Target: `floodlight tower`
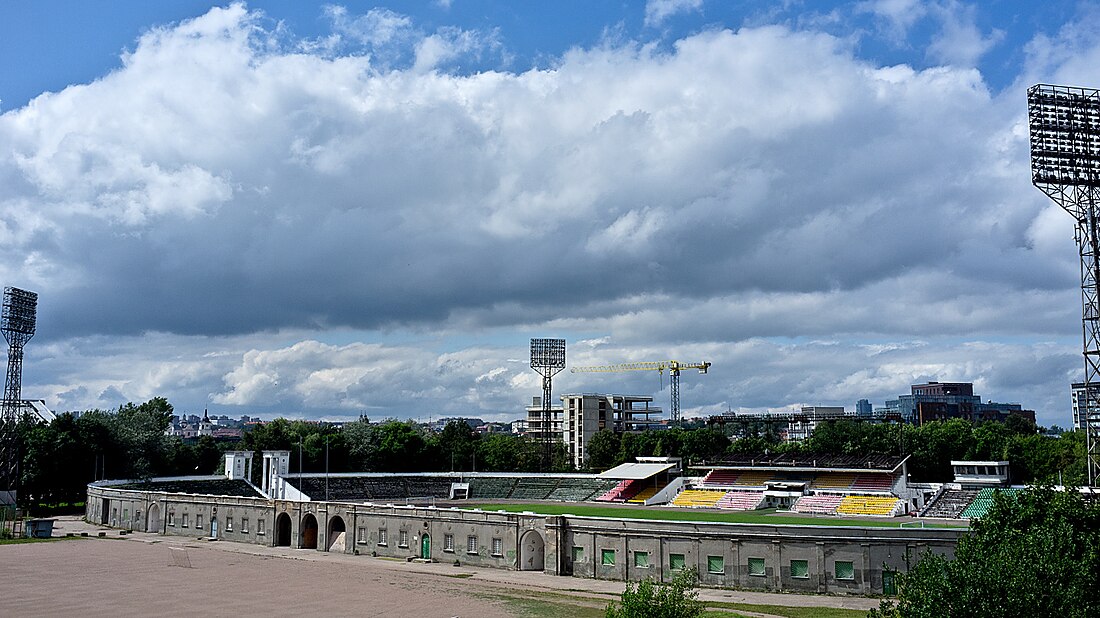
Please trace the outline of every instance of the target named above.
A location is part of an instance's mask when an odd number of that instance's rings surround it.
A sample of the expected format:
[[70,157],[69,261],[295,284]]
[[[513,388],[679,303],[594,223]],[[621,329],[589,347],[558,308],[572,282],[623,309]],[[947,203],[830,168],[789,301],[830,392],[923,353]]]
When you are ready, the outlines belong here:
[[17,425],[23,406],[21,394],[21,381],[23,349],[35,332],[37,293],[7,286],[4,291],[0,328],[9,345],[8,362],[2,410],[0,417],[0,503],[14,503],[19,482],[18,466],[19,462]]
[[546,339],[532,338],[530,352],[530,367],[542,376],[543,391],[542,404],[542,413],[543,469],[547,471],[550,467],[554,440],[551,403],[552,389],[552,377],[564,369],[566,354],[566,341],[562,339]]
[[1083,409],[1086,434],[1088,483],[1095,487],[1100,479],[1100,413],[1095,412],[1100,388],[1100,229],[1100,126],[1100,90],[1059,85],[1037,84],[1027,90],[1032,174],[1033,184],[1075,218],[1075,239],[1079,248],[1081,285],[1085,398]]

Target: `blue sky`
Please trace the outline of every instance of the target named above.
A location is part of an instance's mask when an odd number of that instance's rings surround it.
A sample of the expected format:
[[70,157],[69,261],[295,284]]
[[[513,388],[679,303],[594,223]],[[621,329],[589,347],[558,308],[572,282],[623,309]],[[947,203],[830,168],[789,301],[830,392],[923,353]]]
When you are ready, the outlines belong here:
[[[573,365],[668,359],[713,362],[709,375],[685,378],[681,402],[689,415],[884,401],[925,380],[974,381],[981,396],[1035,408],[1042,424],[1069,424],[1069,383],[1081,376],[1079,291],[1071,221],[1029,184],[1023,89],[1035,81],[1100,86],[1100,2],[983,2],[892,0],[763,3],[696,0],[526,3],[454,0],[416,3],[45,2],[0,4],[0,280],[40,292],[40,332],[28,346],[23,392],[60,410],[108,407],[162,395],[182,410],[317,418],[467,416],[511,420],[541,388],[525,362],[529,337],[565,336]],[[555,381],[557,391],[616,391],[668,399],[656,375],[566,374]]]

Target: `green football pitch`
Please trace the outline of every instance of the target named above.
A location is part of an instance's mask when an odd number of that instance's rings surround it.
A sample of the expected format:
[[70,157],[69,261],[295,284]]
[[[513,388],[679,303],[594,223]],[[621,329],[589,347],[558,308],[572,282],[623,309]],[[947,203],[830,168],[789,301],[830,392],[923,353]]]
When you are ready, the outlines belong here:
[[957,524],[938,522],[934,524],[918,521],[914,522],[911,518],[883,519],[867,518],[843,518],[828,516],[812,516],[789,513],[776,513],[774,509],[750,511],[706,511],[687,509],[661,509],[625,506],[609,506],[575,503],[509,503],[505,504],[475,503],[463,505],[463,509],[479,509],[487,511],[532,512],[542,515],[564,515],[634,519],[779,525],[846,526],[869,527],[966,527],[966,522],[961,521]]

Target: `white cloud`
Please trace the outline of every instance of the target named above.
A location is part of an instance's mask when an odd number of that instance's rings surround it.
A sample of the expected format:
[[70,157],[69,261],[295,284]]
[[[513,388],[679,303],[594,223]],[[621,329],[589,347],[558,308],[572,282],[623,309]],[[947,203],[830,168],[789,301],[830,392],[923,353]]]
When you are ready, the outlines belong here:
[[[117,71],[0,114],[0,275],[41,292],[43,333],[75,347],[68,362],[55,349],[36,385],[60,406],[99,405],[105,392],[138,399],[162,394],[192,402],[294,412],[377,410],[392,415],[442,409],[505,415],[539,393],[539,381],[521,361],[527,336],[553,330],[567,334],[579,365],[671,358],[713,360],[716,370],[688,388],[699,409],[782,407],[794,401],[826,404],[897,395],[914,379],[979,380],[989,397],[1018,399],[1053,417],[1062,404],[1079,332],[1075,249],[1066,222],[1028,182],[1026,134],[1020,92],[992,93],[969,63],[983,48],[945,43],[940,53],[962,58],[956,66],[878,66],[858,57],[851,42],[822,33],[777,26],[699,32],[666,47],[629,41],[573,50],[543,69],[453,72],[455,59],[499,50],[497,35],[448,29],[424,32],[398,14],[331,12],[338,45],[308,47],[265,29],[257,15],[235,4],[186,23],[145,33]],[[1099,82],[1096,37],[1069,29],[1030,45],[1028,71]],[[375,342],[394,331],[418,333],[428,344],[330,342],[332,331]],[[92,349],[99,338],[120,338],[117,360]],[[878,5],[879,11],[904,24],[916,7]],[[1021,366],[1039,366],[1043,388],[1019,379]],[[616,383],[660,394],[652,376]]]
[[655,27],[659,26],[670,17],[676,14],[700,10],[704,0],[647,0],[645,8],[645,25],[648,27]]

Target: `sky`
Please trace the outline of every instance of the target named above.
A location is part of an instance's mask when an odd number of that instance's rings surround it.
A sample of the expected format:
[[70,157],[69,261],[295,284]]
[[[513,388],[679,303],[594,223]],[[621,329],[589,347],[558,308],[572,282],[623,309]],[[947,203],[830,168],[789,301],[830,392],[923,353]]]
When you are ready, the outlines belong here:
[[[528,358],[530,337],[565,338],[569,367],[663,360],[713,363],[707,375],[683,374],[680,405],[687,417],[871,401],[875,407],[927,380],[972,382],[983,400],[1021,403],[1044,425],[1070,426],[1070,382],[1082,379],[1079,268],[1071,218],[1030,184],[1025,91],[1034,82],[1100,87],[1100,1],[867,0],[854,2],[673,0],[521,3],[484,0],[330,4],[284,0],[241,3],[46,0],[0,3],[0,283],[38,292],[38,332],[26,347],[22,394],[60,411],[110,408],[163,395],[181,412],[317,419],[474,417],[515,420],[542,388]],[[572,373],[554,378],[554,391],[646,395],[668,408],[667,377],[652,372]]]

